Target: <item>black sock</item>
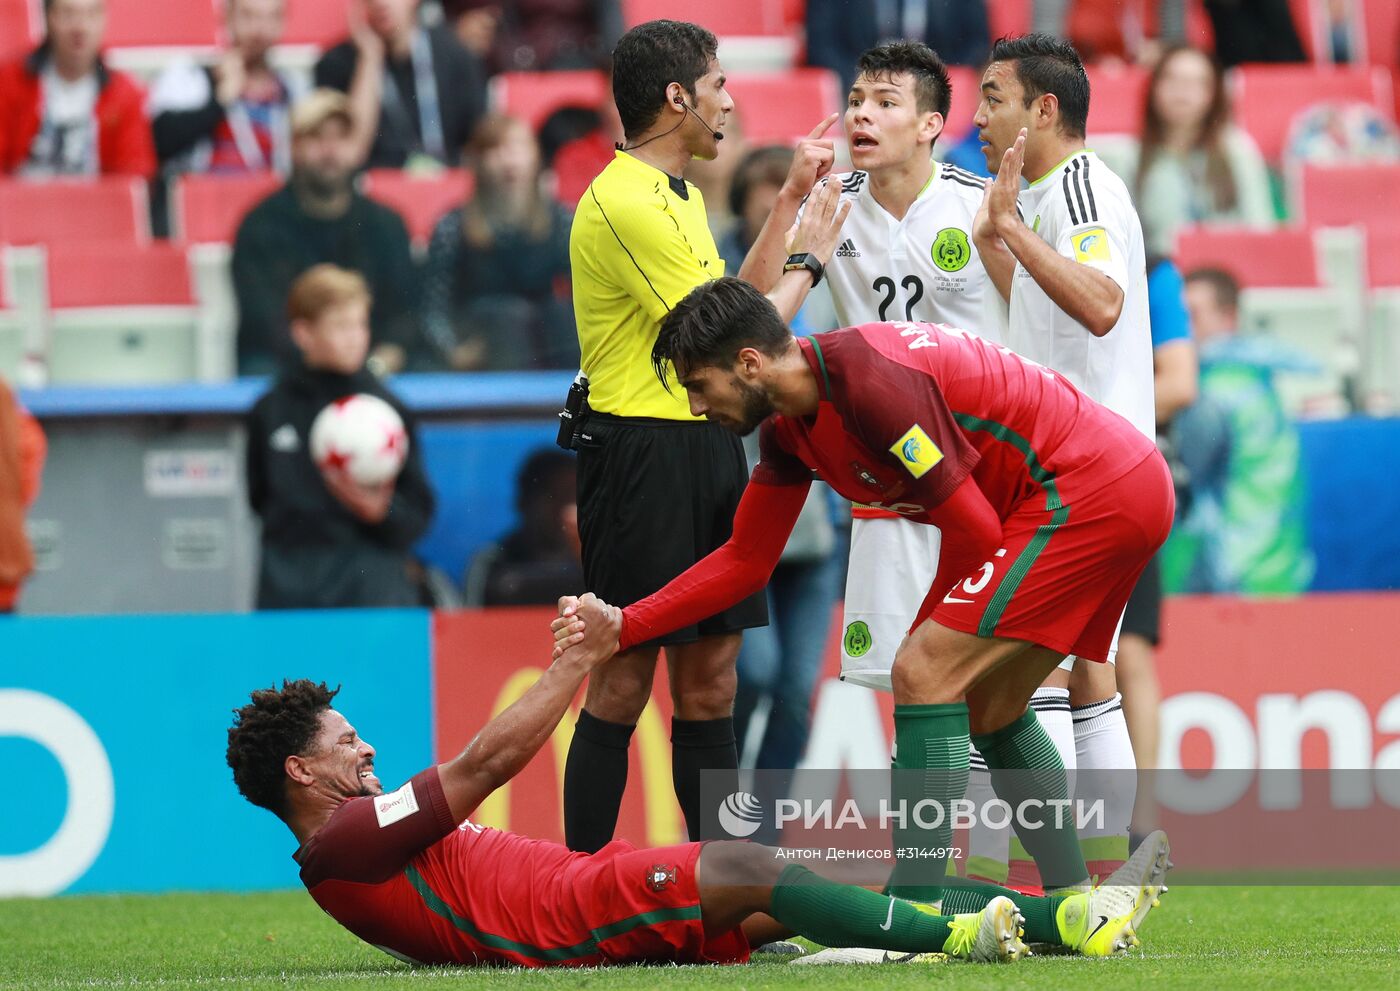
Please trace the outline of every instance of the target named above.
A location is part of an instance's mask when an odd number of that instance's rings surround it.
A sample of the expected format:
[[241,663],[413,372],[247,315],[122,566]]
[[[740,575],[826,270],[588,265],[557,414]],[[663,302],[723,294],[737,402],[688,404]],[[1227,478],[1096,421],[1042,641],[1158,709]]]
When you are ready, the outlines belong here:
[[566,843],[571,850],[592,853],[612,841],[628,774],[628,748],[635,726],[604,721],[585,710],[580,711],[566,762],[563,792],[563,803]]
[[703,819],[701,812],[701,771],[727,771],[733,782],[724,782],[715,794],[728,795],[738,790],[738,756],[732,716],[708,720],[672,719],[673,783],[677,798],[686,820],[689,839],[693,842],[699,840]]

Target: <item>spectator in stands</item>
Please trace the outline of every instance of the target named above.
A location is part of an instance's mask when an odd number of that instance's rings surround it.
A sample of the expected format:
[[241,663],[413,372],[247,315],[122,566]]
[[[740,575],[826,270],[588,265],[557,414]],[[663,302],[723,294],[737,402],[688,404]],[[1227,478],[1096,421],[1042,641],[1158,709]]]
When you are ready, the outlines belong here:
[[17,605],[22,583],[34,568],[33,553],[25,531],[25,512],[37,497],[46,450],[46,438],[38,422],[21,404],[4,380],[0,378],[0,615],[13,612]]
[[1215,42],[1215,56],[1226,69],[1242,63],[1263,62],[1301,62],[1307,59],[1291,13],[1289,0],[1205,0],[1205,9],[1211,20]]
[[369,167],[428,169],[458,164],[459,154],[485,109],[487,76],[480,60],[463,47],[451,30],[443,26],[423,27],[418,20],[418,0],[350,0],[352,37],[326,52],[315,67],[315,84],[348,93],[355,118],[354,144]]
[[990,40],[986,0],[808,0],[806,7],[806,39],[809,64],[829,68],[840,75],[844,93],[854,82],[854,69],[862,53],[886,41],[900,39],[925,41],[949,65],[981,66],[989,52]]
[[459,25],[457,34],[466,43],[479,44],[478,39],[487,39],[490,72],[554,70],[590,68],[611,50],[623,31],[622,15],[619,0],[515,0],[507,4],[495,0],[448,0],[443,4],[445,16]]
[[1277,373],[1317,371],[1310,360],[1267,335],[1238,336],[1239,285],[1232,275],[1220,269],[1198,269],[1186,275],[1186,300],[1199,346],[1201,374],[1198,402],[1182,412],[1176,422],[1177,448],[1190,478],[1190,505],[1162,552],[1164,586],[1167,592],[1273,595],[1302,593],[1308,586],[1315,566],[1304,528],[1304,480],[1301,473],[1299,434],[1284,411],[1274,380]]
[[1133,188],[1149,253],[1171,256],[1177,231],[1192,224],[1218,222],[1264,226],[1275,224],[1268,169],[1253,139],[1233,124],[1222,71],[1207,55],[1186,45],[1169,49],[1154,69],[1147,93],[1143,132],[1128,174],[1134,175]]
[[[369,347],[370,290],[361,275],[330,265],[317,265],[295,280],[287,301],[293,339],[302,360],[283,372],[254,406],[247,420],[247,479],[250,504],[262,520],[261,557],[257,594],[257,608],[406,607],[421,604],[421,592],[411,565],[410,549],[428,528],[436,505],[423,466],[419,441],[411,414],[365,365]],[[398,477],[375,487],[357,484],[342,467],[317,467],[309,453],[309,433],[316,415],[333,401],[359,393],[372,394],[391,404],[403,419],[409,435],[408,455]]]
[[351,135],[352,119],[347,98],[334,90],[317,90],[296,105],[291,115],[293,171],[287,184],[254,207],[240,225],[233,248],[232,270],[239,311],[237,346],[239,374],[264,374],[296,363],[297,352],[289,335],[285,307],[288,292],[295,278],[317,263],[330,262],[361,273],[367,281],[375,298],[372,320],[374,348],[371,366],[391,373],[423,359],[416,315],[416,277],[407,230],[401,218],[392,210],[363,196],[354,188],[353,177],[359,163]]
[[466,604],[470,606],[555,605],[561,597],[583,586],[576,492],[576,458],[551,446],[532,452],[517,474],[515,500],[520,524],[499,542],[486,546],[473,558],[464,582]]
[[203,66],[190,59],[180,59],[168,66],[153,86],[149,103],[157,153],[164,173],[202,172],[233,173],[273,171],[286,175],[291,169],[290,109],[301,89],[292,77],[278,73],[268,62],[268,53],[281,37],[284,24],[284,0],[228,0],[225,10],[228,47],[213,66]]
[[113,174],[151,176],[156,163],[151,133],[143,108],[145,97],[141,86],[128,75],[107,68],[99,55],[107,18],[104,0],[44,0],[46,39],[25,59],[0,67],[0,172],[38,177]]
[[569,234],[573,214],[549,195],[542,178],[537,143],[526,122],[496,113],[485,118],[474,135],[467,153],[478,180],[474,198],[441,219],[433,233],[425,265],[423,309],[426,334],[449,368],[457,370],[484,369],[577,368],[579,353],[569,297]]

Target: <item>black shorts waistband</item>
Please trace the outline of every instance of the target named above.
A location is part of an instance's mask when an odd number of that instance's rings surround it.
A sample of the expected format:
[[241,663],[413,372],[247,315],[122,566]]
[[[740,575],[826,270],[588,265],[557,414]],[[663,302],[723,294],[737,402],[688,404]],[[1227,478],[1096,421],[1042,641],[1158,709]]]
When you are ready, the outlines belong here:
[[707,420],[675,420],[662,418],[642,417],[626,417],[613,414],[590,410],[586,415],[585,422],[589,421],[627,426],[644,427],[705,427],[716,426]]

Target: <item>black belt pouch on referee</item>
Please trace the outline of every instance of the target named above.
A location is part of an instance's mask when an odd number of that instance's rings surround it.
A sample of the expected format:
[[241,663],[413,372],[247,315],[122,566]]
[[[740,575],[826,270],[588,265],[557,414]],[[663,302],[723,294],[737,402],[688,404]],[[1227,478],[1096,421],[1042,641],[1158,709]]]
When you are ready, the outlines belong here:
[[[749,474],[739,437],[709,422],[623,417],[589,411],[574,434],[578,457],[578,513],[586,588],[610,604],[625,606],[650,595],[729,539],[737,506]],[[761,591],[720,613],[658,639],[658,644],[679,644],[767,624],[766,595]]]

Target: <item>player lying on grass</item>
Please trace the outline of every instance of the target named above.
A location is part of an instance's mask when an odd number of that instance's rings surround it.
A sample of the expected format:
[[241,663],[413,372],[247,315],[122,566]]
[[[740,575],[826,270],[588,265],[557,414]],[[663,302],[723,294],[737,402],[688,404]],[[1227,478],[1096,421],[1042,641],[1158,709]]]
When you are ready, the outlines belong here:
[[593,855],[472,823],[466,816],[523,768],[550,736],[591,670],[613,653],[578,643],[578,633],[520,700],[490,721],[458,757],[423,771],[389,794],[374,774],[376,751],[331,704],[338,689],[301,679],[254,692],[229,729],[227,757],[237,787],[248,800],[277,814],[297,837],[301,879],[318,905],[351,932],[397,958],[422,964],[580,966],[652,961],[738,963],[747,960],[750,946],[798,933],[826,945],[872,947],[982,961],[1012,961],[1025,954],[1020,927],[1033,926],[1035,938],[1092,953],[1106,952],[1112,929],[1094,920],[1129,915],[1156,890],[1103,889],[1059,898],[1018,898],[1030,914],[1023,920],[1015,902],[990,885],[966,892],[963,913],[945,917],[936,908],[833,882],[775,857],[772,849],[737,841],[643,849],[615,840]]
[[[726,277],[695,289],[663,322],[653,356],[659,372],[673,364],[694,411],[743,434],[760,427],[761,458],[738,508],[730,541],[656,593],[621,610],[592,599],[567,606],[553,627],[567,642],[583,622],[586,641],[623,649],[693,621],[764,585],[780,555],[815,472],[843,496],[942,528],[944,540],[935,578],[894,666],[896,769],[925,772],[896,776],[896,793],[917,781],[921,792],[902,796],[908,805],[928,797],[944,808],[964,796],[969,768],[969,735],[988,763],[997,795],[1011,805],[1068,800],[1064,767],[1026,702],[1067,653],[1104,662],[1125,602],[1141,571],[1168,533],[1175,505],[1168,470],[1152,442],[1117,415],[1088,399],[1058,374],[966,332],[934,324],[873,323],[797,340],[757,289]],[[925,848],[896,862],[890,892],[922,901],[947,900],[943,874],[952,825],[923,830],[911,819],[894,830],[896,849]],[[1018,834],[1040,868],[1047,890],[1083,889],[1089,879],[1072,819],[1047,815]],[[1167,863],[1166,838],[1157,832],[1146,844],[1148,875],[1132,878],[1137,885],[1159,885]],[[1146,907],[1119,934],[1129,944]],[[833,195],[829,186],[815,194],[817,204]]]

